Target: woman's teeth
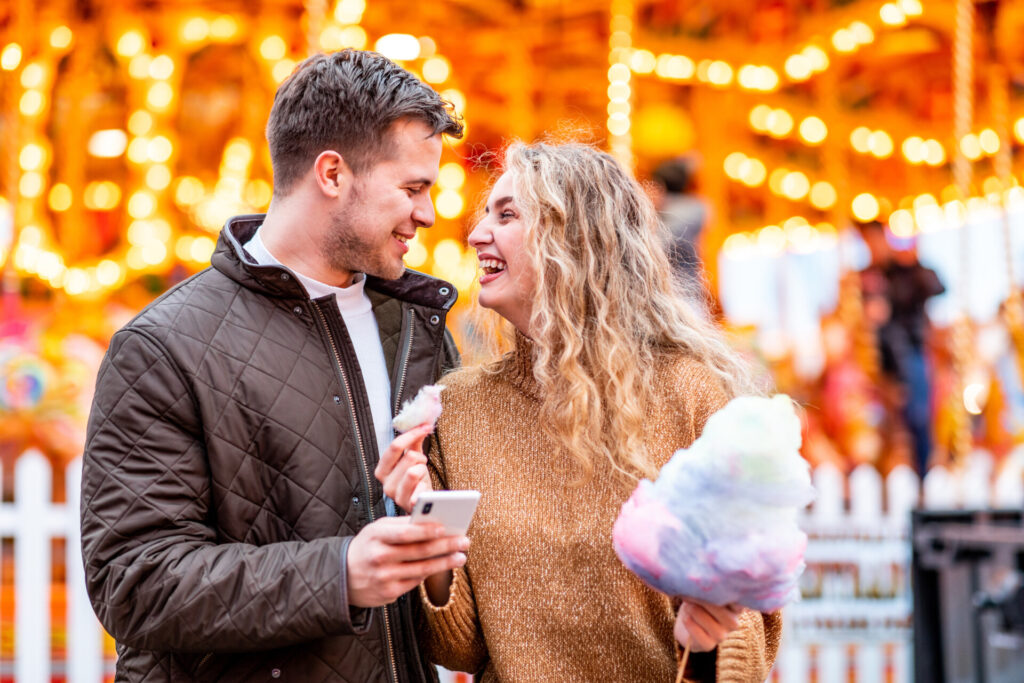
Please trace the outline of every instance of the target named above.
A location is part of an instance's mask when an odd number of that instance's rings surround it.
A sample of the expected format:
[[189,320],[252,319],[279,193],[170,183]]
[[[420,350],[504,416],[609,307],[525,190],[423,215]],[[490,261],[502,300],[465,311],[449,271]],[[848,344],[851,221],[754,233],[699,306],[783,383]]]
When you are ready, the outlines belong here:
[[493,259],[484,259],[480,261],[480,267],[486,274],[492,274],[503,271],[507,268],[505,263],[501,261]]

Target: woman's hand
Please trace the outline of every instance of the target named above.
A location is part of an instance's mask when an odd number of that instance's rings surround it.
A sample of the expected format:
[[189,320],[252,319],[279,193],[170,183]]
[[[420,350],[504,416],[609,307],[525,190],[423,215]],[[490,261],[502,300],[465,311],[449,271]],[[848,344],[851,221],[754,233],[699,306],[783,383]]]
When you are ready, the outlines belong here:
[[695,652],[706,652],[712,650],[732,632],[739,627],[739,618],[742,608],[736,605],[720,606],[690,599],[683,601],[678,611],[674,629],[675,639],[684,647],[688,647]]
[[432,432],[433,426],[426,424],[407,431],[394,439],[382,455],[374,473],[376,478],[382,483],[385,494],[394,500],[396,504],[407,512],[411,512],[414,503],[421,492],[431,490],[432,486],[427,467],[427,458],[422,452],[424,439]]

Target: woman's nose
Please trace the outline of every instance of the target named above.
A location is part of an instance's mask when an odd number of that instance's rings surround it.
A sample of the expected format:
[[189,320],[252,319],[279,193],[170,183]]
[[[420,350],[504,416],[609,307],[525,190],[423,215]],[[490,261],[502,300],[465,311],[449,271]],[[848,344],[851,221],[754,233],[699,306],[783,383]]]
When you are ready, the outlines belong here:
[[490,232],[484,226],[484,221],[482,221],[476,225],[467,237],[467,241],[470,246],[476,247],[490,242]]

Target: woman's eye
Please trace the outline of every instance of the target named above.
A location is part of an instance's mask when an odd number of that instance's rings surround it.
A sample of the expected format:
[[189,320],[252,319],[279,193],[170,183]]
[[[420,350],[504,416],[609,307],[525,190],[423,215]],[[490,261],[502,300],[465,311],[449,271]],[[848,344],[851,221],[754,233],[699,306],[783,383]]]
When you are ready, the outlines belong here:
[[508,210],[501,212],[500,217],[501,219],[506,220],[510,219],[515,218],[514,212]]

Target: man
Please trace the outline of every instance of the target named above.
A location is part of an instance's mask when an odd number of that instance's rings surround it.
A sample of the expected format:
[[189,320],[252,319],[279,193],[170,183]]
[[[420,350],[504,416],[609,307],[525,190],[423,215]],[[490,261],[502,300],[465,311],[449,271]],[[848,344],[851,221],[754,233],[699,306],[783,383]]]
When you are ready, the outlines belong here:
[[943,293],[945,289],[936,272],[919,263],[914,242],[901,243],[899,249],[893,249],[886,226],[878,221],[873,221],[862,226],[862,234],[870,252],[871,262],[860,274],[866,316],[876,332],[882,372],[901,390],[896,399],[906,427],[913,439],[915,465],[922,477],[930,464],[932,445],[931,374],[926,352],[926,343],[929,332],[926,304],[929,299]]
[[443,135],[461,136],[462,126],[439,96],[409,73],[373,52],[346,51],[308,58],[278,90],[267,128],[276,185],[267,216],[240,216],[227,222],[210,267],[161,296],[114,336],[98,378],[84,461],[82,503],[82,539],[89,593],[100,620],[118,642],[117,679],[135,681],[422,681],[436,678],[416,646],[410,592],[425,576],[464,564],[468,538],[441,536],[441,529],[387,516],[388,503],[371,472],[384,449],[419,449],[425,433],[417,429],[392,441],[391,417],[401,402],[458,360],[443,320],[457,295],[452,285],[403,268],[406,241],[435,221],[429,191],[437,176]]

